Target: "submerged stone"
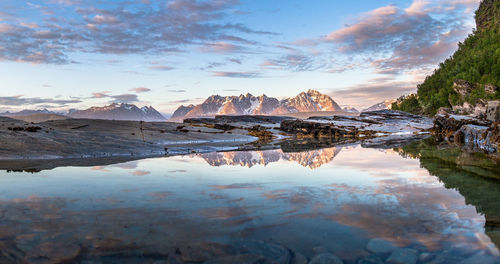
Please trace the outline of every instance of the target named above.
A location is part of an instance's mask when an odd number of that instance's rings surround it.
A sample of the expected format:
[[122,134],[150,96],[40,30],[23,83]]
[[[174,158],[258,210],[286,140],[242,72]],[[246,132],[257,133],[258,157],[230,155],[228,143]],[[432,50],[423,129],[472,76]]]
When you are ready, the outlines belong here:
[[312,258],[309,264],[343,264],[343,262],[341,259],[334,255],[330,253],[321,253],[323,254],[319,254]]
[[386,263],[391,264],[416,264],[418,260],[418,251],[414,249],[404,248],[400,248],[402,249],[397,249],[392,252],[392,253],[386,261]]
[[393,251],[393,250],[397,248],[390,242],[386,240],[379,238],[374,238],[369,241],[366,247],[370,252],[377,253],[389,253]]

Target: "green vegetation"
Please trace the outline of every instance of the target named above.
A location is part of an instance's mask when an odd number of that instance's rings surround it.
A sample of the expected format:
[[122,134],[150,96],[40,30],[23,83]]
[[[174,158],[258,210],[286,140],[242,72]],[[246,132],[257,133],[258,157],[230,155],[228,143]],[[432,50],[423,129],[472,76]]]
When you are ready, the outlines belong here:
[[[478,29],[473,32],[463,43],[459,43],[457,51],[449,58],[438,66],[432,75],[428,76],[422,84],[418,85],[418,97],[410,96],[392,105],[393,109],[422,114],[434,115],[439,107],[449,107],[466,101],[473,104],[480,99],[500,99],[500,92],[496,92],[492,94],[487,94],[484,89],[485,85],[490,84],[500,87],[500,28],[499,24],[500,10],[500,1],[494,0],[484,0],[476,12],[476,22]],[[474,86],[470,95],[465,98],[461,98],[453,89],[453,82],[460,79],[468,81]]]

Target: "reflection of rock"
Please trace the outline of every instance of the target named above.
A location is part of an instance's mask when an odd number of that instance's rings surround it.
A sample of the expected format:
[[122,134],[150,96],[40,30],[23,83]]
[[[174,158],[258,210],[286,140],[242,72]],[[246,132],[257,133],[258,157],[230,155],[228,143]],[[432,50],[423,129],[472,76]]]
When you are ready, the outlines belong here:
[[500,246],[500,228],[489,223],[495,222],[495,219],[500,219],[500,203],[498,203],[498,195],[500,188],[500,161],[489,158],[486,154],[478,153],[468,153],[463,151],[457,147],[453,148],[449,147],[437,146],[436,146],[431,139],[419,142],[415,142],[405,147],[396,150],[403,156],[415,157],[419,159],[421,166],[428,170],[430,174],[438,177],[444,184],[446,188],[458,190],[465,199],[466,203],[474,205],[477,211],[484,214],[486,219],[486,233],[497,246]]
[[216,152],[203,154],[199,154],[206,162],[212,166],[221,166],[226,165],[239,166],[252,167],[258,164],[264,166],[270,163],[280,161],[278,160],[294,161],[305,167],[308,167],[312,169],[317,168],[333,160],[336,155],[341,151],[341,147],[334,147],[330,148],[327,148],[302,152],[286,153],[280,150],[248,151],[220,152]]

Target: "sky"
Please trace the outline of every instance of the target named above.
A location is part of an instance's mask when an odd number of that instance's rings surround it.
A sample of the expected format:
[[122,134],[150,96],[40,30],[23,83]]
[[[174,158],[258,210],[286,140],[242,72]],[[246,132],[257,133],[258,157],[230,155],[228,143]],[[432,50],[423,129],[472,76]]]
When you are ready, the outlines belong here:
[[444,60],[456,50],[458,43],[474,30],[474,14],[480,0],[352,0],[348,1],[298,0],[126,0],[107,1],[97,0],[50,0],[38,1],[0,0],[0,111],[11,111],[46,108],[53,111],[64,111],[118,103],[133,103],[139,106],[151,105],[163,113],[171,113],[180,105],[201,103],[209,95],[264,94],[279,98],[294,96],[303,91],[314,89],[329,95],[342,106],[350,106],[362,109],[379,102],[416,91],[416,86]]

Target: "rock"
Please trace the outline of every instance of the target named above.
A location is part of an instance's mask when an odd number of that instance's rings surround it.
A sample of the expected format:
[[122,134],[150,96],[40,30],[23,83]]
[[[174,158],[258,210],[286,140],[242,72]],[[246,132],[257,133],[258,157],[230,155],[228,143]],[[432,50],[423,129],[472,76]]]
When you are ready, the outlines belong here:
[[295,252],[293,258],[291,262],[291,264],[307,264],[308,262],[307,258],[303,255],[301,253]]
[[369,241],[366,247],[368,251],[372,252],[373,253],[389,253],[396,249],[396,247],[390,242],[386,240],[379,238],[374,238]]
[[80,254],[81,248],[77,245],[69,243],[55,242],[44,242],[31,251],[26,257],[29,260],[37,260],[38,263],[63,263],[70,262],[76,258]]
[[418,252],[417,250],[406,248],[400,248],[402,249],[397,249],[392,252],[392,253],[386,261],[387,264],[416,264],[418,260],[418,255],[417,257]]
[[438,115],[453,114],[453,110],[450,108],[444,107],[440,107],[437,111],[437,113]]
[[485,255],[481,252],[474,255],[459,262],[457,263],[460,264],[494,264],[499,263],[497,258],[494,257],[490,255]]
[[469,125],[488,126],[491,122],[482,120],[473,117],[458,115],[436,115],[434,118],[434,124],[433,129],[434,133],[442,139],[447,139],[445,140],[453,141],[452,137],[454,133],[460,129],[464,125]]
[[262,256],[265,259],[273,263],[279,264],[282,263],[290,263],[292,257],[289,250],[282,246],[277,244],[260,241],[240,241],[232,244],[237,250],[239,254],[253,254]]
[[434,254],[428,252],[424,252],[420,254],[418,259],[419,259],[420,264],[421,263],[426,263],[432,260],[436,257]]
[[432,260],[429,262],[426,263],[428,264],[442,264],[457,263],[463,260],[463,258],[458,256],[450,255],[446,252],[441,253],[443,254],[436,255],[436,257]]
[[500,120],[500,100],[495,100],[497,101],[490,101],[487,103],[486,112],[486,119],[492,122],[499,122]]
[[469,82],[464,80],[458,79],[453,84],[453,90],[457,93],[463,98],[469,96],[472,91],[474,88],[473,84],[469,83]]
[[312,258],[309,264],[343,264],[343,262],[341,259],[330,253],[321,253]]
[[196,243],[191,245],[183,246],[179,247],[177,250],[180,260],[187,262],[201,262],[209,260],[218,257],[228,256],[234,254],[234,249],[229,246],[217,243],[207,242]]
[[485,85],[484,89],[487,94],[492,94],[496,93],[499,89],[495,85],[491,84],[486,84],[488,85]]
[[363,258],[359,260],[358,260],[357,264],[383,264],[384,262],[377,256],[371,256]]
[[457,114],[466,115],[472,114],[474,112],[475,108],[474,106],[467,102],[465,102],[461,105],[454,105],[452,108],[453,112],[456,112]]
[[231,264],[235,263],[244,264],[252,264],[269,263],[273,263],[268,260],[266,262],[266,258],[260,255],[252,254],[241,254],[239,255],[230,256],[218,258],[208,261],[202,263],[207,264]]

